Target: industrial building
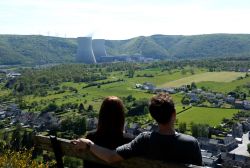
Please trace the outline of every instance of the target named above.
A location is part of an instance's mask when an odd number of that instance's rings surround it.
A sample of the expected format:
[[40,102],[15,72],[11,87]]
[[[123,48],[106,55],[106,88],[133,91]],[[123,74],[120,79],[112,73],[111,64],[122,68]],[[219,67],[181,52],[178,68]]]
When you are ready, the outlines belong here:
[[140,62],[144,62],[151,61],[156,60],[151,58],[146,58],[139,55],[124,55],[108,56],[106,52],[105,45],[105,40],[103,39],[96,39],[92,40],[92,37],[79,37],[77,38],[78,46],[76,58],[76,61],[79,63],[92,64],[104,62],[128,62],[133,61]]

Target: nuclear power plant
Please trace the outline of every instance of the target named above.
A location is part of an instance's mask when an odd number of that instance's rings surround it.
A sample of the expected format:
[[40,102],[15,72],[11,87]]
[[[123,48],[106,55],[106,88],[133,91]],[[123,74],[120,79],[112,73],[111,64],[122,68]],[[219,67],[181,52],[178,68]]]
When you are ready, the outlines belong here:
[[107,55],[105,48],[105,40],[103,39],[98,39],[92,40],[92,38],[90,37],[78,37],[77,40],[78,44],[77,55],[76,59],[79,63],[80,62],[88,64],[93,64],[97,62],[101,62],[101,57],[106,57]]
[[78,37],[77,39],[78,45],[77,54],[76,58],[77,62],[80,62],[88,64],[95,64],[96,62],[96,60],[93,52],[92,45],[92,37]]
[[101,61],[101,57],[106,57],[107,55],[105,48],[105,40],[103,39],[94,39],[92,42],[92,46],[94,54],[95,57],[97,62],[100,62]]
[[96,39],[92,40],[92,37],[79,37],[77,38],[78,46],[76,58],[76,61],[79,63],[92,64],[104,62],[123,62],[134,61],[136,62],[141,61],[139,62],[148,61],[152,61],[152,59],[150,58],[145,58],[139,55],[116,55],[108,56],[105,49],[105,40],[103,39]]

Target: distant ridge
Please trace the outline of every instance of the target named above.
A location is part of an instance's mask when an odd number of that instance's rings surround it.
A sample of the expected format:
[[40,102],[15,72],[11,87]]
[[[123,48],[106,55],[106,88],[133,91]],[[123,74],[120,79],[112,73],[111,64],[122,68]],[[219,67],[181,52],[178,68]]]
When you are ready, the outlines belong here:
[[[140,55],[146,57],[171,60],[174,59],[202,59],[207,58],[230,57],[250,57],[250,34],[209,34],[207,35],[194,35],[190,36],[176,35],[163,35],[141,36],[125,40],[106,40],[105,45],[108,55]],[[77,43],[76,38],[65,38],[34,35],[0,35],[0,64],[35,64],[60,63],[75,62],[77,47]]]

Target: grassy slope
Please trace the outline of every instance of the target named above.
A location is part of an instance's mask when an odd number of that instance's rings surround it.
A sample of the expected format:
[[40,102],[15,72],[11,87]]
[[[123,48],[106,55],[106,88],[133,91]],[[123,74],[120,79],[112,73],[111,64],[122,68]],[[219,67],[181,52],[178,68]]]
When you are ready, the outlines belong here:
[[198,83],[199,82],[207,81],[222,82],[230,82],[236,79],[238,78],[236,77],[244,76],[245,74],[246,73],[234,72],[204,72],[206,73],[197,74],[187,77],[176,80],[169,82],[166,83],[161,86],[166,87],[178,87],[184,85],[190,84],[192,82]]
[[[171,74],[167,72],[162,72],[158,69],[153,69],[149,70],[145,70],[136,72],[135,77],[131,78],[124,77],[124,81],[109,84],[100,86],[102,87],[100,89],[95,86],[83,89],[81,88],[87,84],[83,83],[71,83],[73,82],[62,83],[61,86],[68,86],[76,88],[78,91],[78,93],[68,92],[70,91],[60,94],[54,94],[54,92],[50,92],[48,96],[44,97],[40,97],[26,96],[25,100],[29,103],[31,103],[34,101],[40,102],[41,100],[49,102],[53,100],[59,105],[70,102],[77,103],[81,103],[87,100],[86,106],[90,104],[94,106],[95,109],[99,109],[101,102],[104,97],[112,95],[121,97],[125,97],[129,95],[133,95],[136,99],[145,98],[149,99],[153,95],[143,91],[135,89],[135,84],[138,83],[151,82],[156,85],[160,85],[167,81],[175,80],[192,75],[189,73],[183,75],[178,71],[176,71]],[[124,72],[117,72],[111,74],[108,80],[114,80],[124,76]],[[142,75],[146,73],[147,74],[152,74],[156,77],[136,77],[137,73],[138,74]],[[175,101],[179,104],[181,97],[179,96],[174,96]],[[202,70],[196,70],[196,73],[200,73]],[[40,104],[41,108],[44,106]],[[87,95],[84,98],[83,95]]]
[[196,107],[192,107],[192,108],[182,113],[177,116],[179,122],[185,122],[188,124],[190,124],[192,122],[197,123],[201,123],[208,124],[211,126],[215,126],[219,124],[222,120],[224,118],[232,118],[233,114],[237,113],[239,111],[236,109],[230,109],[212,108]]
[[200,87],[204,86],[205,87],[209,89],[210,90],[216,91],[219,92],[227,93],[233,90],[238,86],[240,86],[250,83],[250,78],[246,78],[239,80],[235,80],[229,83],[221,82],[216,82],[212,81],[208,82],[203,82],[197,83],[197,86]]
[[[222,76],[226,80],[230,81],[229,77],[234,78],[239,75],[242,75],[239,73],[224,73],[226,72],[216,73],[206,73],[202,70],[195,70],[196,75],[192,75],[188,72],[185,76],[179,71],[173,71],[171,75],[167,72],[162,72],[158,69],[152,69],[150,70],[136,71],[135,78],[130,78],[124,77],[124,81],[109,84],[100,86],[102,88],[97,88],[96,86],[83,89],[81,88],[87,84],[85,83],[71,83],[73,82],[62,83],[61,86],[70,86],[76,88],[78,91],[78,93],[74,93],[69,91],[61,94],[55,94],[51,91],[51,95],[44,97],[35,97],[31,96],[25,97],[25,100],[30,103],[34,101],[40,102],[41,100],[48,101],[45,103],[50,103],[53,99],[58,105],[69,102],[76,103],[80,103],[85,101],[83,100],[87,100],[87,104],[84,104],[85,108],[90,104],[94,106],[94,109],[98,111],[103,97],[113,95],[121,97],[125,97],[129,95],[132,95],[138,99],[141,98],[145,98],[149,99],[152,95],[144,91],[139,90],[134,88],[135,84],[136,83],[151,82],[159,86],[163,85],[167,81],[190,78],[190,77],[194,78],[205,76],[206,78],[209,74],[211,79],[218,80],[222,80]],[[233,109],[205,108],[199,107],[193,107],[193,108],[185,112],[178,115],[179,122],[185,122],[189,124],[193,121],[197,123],[207,123],[212,126],[218,125],[221,122],[222,118],[231,118],[233,114],[239,110]],[[243,84],[250,80],[250,79],[238,80],[226,83],[214,83],[214,86],[223,88],[227,85],[236,85]],[[181,103],[182,95],[180,94],[174,94],[173,97],[176,107],[177,112],[181,111],[183,106]],[[114,80],[124,76],[125,72],[115,72],[110,75],[108,80]],[[156,76],[152,78],[140,77],[136,77],[137,74],[143,75],[144,73]],[[39,104],[41,108],[45,105]],[[214,75],[217,76],[217,78],[214,78]],[[87,95],[84,98],[83,95]],[[71,113],[65,114],[67,115]]]
[[[144,91],[139,90],[134,88],[136,83],[151,82],[159,86],[160,86],[167,81],[172,81],[172,80],[192,78],[203,77],[201,76],[207,77],[207,73],[204,73],[200,70],[196,70],[196,75],[187,74],[185,75],[181,74],[178,70],[170,74],[167,72],[162,72],[156,69],[152,70],[145,70],[136,72],[135,76],[138,74],[142,75],[146,73],[147,74],[152,74],[156,77],[148,78],[150,77],[139,77],[129,78],[125,77],[123,82],[113,83],[106,85],[102,85],[101,88],[97,88],[96,86],[83,89],[81,88],[87,84],[83,83],[80,84],[70,82],[66,83],[62,83],[61,86],[70,86],[76,88],[78,91],[78,93],[69,92],[69,91],[61,94],[57,94],[51,93],[45,97],[39,97],[27,96],[26,99],[29,103],[36,101],[38,102],[42,100],[47,101],[55,100],[58,105],[69,102],[80,103],[87,99],[87,105],[90,104],[94,105],[94,109],[98,109],[102,100],[102,98],[111,95],[113,95],[121,97],[125,97],[129,95],[132,95],[138,99],[141,98],[148,98],[152,96]],[[122,75],[121,71],[120,73],[113,73],[108,79],[111,80],[117,79]],[[176,103],[181,106],[180,102],[182,96],[177,94],[173,96]],[[231,77],[239,74],[232,73]],[[221,73],[222,76],[226,74],[225,73]],[[227,76],[231,76],[228,73]],[[83,95],[87,95],[84,98]]]

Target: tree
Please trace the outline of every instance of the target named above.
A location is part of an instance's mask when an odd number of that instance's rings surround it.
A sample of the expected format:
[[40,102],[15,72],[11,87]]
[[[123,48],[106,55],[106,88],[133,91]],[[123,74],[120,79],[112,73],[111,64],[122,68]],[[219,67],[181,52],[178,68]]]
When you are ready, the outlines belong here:
[[89,105],[87,110],[88,112],[92,112],[93,110],[93,106],[91,105]]
[[46,112],[50,112],[55,111],[59,108],[58,107],[55,103],[51,103],[46,107],[45,108],[43,111]]
[[6,142],[5,141],[0,139],[0,153],[4,152],[6,146]]
[[181,101],[183,103],[181,104],[188,105],[190,104],[190,98],[189,98],[185,96],[184,96]]
[[148,114],[149,113],[149,109],[148,106],[145,106],[144,109],[144,114]]
[[187,127],[185,126],[187,126],[185,122],[181,122],[180,124],[179,122],[179,130],[181,133],[185,133],[187,129]]
[[190,72],[193,76],[195,74],[194,69],[190,69]]
[[33,140],[32,139],[33,133],[31,132],[28,133],[26,129],[23,134],[23,137],[21,143],[22,147],[27,149],[31,149],[33,146]]
[[129,78],[133,78],[134,76],[135,71],[132,69],[131,68],[128,72],[128,76]]
[[195,83],[196,82],[192,82],[191,85],[191,89],[196,89],[197,87]]
[[208,137],[209,135],[209,126],[206,124],[199,124],[191,123],[191,128],[192,136],[197,137]]
[[66,157],[63,157],[64,166],[67,167],[82,167],[82,160],[76,158],[70,157],[64,156]]
[[86,118],[84,117],[77,117],[75,120],[74,133],[78,135],[84,135],[86,131]]
[[11,148],[14,150],[19,151],[21,148],[21,142],[22,138],[21,137],[21,132],[20,134],[21,130],[21,126],[19,125],[17,125],[15,130],[13,131],[11,139]]
[[61,126],[61,131],[65,131],[65,132],[69,133],[71,132],[77,135],[84,135],[86,131],[86,118],[82,116],[73,116],[75,117],[70,117],[63,120],[62,119]]
[[79,112],[83,112],[85,109],[83,104],[81,102],[78,109],[79,109]]

